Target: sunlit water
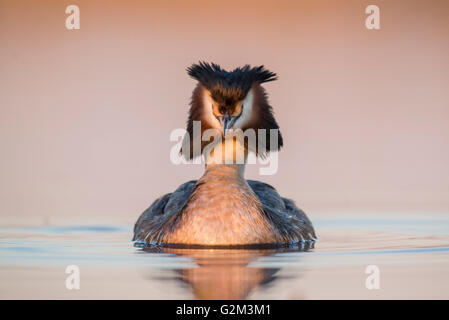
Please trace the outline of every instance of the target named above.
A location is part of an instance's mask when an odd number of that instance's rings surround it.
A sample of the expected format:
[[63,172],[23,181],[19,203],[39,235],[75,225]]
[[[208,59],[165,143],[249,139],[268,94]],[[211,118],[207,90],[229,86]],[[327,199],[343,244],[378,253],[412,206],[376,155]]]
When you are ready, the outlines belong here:
[[[131,242],[132,226],[99,225],[95,226],[65,226],[13,228],[0,227],[0,298],[46,299],[50,298],[71,299],[85,298],[106,299],[324,299],[384,299],[449,298],[449,218],[445,215],[414,218],[393,215],[380,218],[321,218],[313,220],[319,239],[316,243],[297,249],[282,250],[204,249],[135,248]],[[77,265],[80,269],[80,290],[67,290],[65,269],[69,265]],[[369,275],[365,272],[368,265],[377,265],[379,272],[379,289],[367,289],[366,282]]]

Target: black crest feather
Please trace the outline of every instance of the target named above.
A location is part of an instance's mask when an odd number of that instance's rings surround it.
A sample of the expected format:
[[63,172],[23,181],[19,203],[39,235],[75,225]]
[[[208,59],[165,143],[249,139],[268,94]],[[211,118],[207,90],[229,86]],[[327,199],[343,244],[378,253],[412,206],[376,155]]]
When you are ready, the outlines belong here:
[[277,75],[274,73],[264,68],[264,66],[252,67],[249,64],[242,67],[238,67],[231,71],[227,71],[221,68],[218,64],[212,63],[207,63],[202,61],[197,64],[194,64],[187,69],[187,71],[190,76],[198,81],[209,90],[212,90],[220,88],[226,90],[241,89],[245,95],[255,82],[262,83],[277,80]]

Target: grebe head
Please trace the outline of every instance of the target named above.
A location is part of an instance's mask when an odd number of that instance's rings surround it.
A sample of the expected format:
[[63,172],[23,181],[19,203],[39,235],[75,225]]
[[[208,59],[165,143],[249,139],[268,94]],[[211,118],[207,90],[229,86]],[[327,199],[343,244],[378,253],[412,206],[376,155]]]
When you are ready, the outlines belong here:
[[[264,138],[265,149],[269,151],[273,149],[270,143],[270,129],[280,129],[273,115],[272,108],[269,104],[267,95],[261,84],[276,80],[276,74],[267,70],[264,66],[252,67],[248,65],[229,71],[224,70],[218,64],[201,62],[188,67],[187,72],[193,78],[199,82],[193,92],[187,125],[187,133],[189,137],[190,149],[193,150],[194,128],[193,121],[201,121],[201,137],[207,129],[216,129],[224,138],[230,130],[240,129],[244,132],[248,129],[255,130],[256,142],[262,134]],[[282,136],[278,130],[277,139],[277,151],[283,146]],[[201,146],[201,152],[208,143],[204,141]],[[194,152],[189,152],[191,159]],[[265,132],[258,132],[265,128]],[[183,144],[183,149],[188,145]]]

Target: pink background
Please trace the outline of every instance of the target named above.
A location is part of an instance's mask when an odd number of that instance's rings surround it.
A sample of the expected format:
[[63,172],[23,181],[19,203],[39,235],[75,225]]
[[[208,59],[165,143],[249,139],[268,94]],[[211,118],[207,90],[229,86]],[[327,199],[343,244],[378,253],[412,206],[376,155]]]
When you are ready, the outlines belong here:
[[[259,177],[255,166],[248,168],[247,177],[266,181],[274,185],[282,195],[293,198],[312,218],[322,212],[333,214],[356,212],[362,215],[381,212],[449,213],[449,1],[374,0],[366,1],[107,1],[46,1],[0,0],[0,215],[3,225],[24,221],[50,222],[117,220],[130,224],[157,197],[176,188],[181,182],[201,176],[202,166],[174,166],[169,159],[171,130],[184,127],[191,92],[196,83],[185,74],[185,68],[198,60],[214,61],[229,69],[244,64],[263,65],[279,74],[280,80],[266,85],[285,141],[276,175]],[[364,28],[365,9],[368,4],[377,4],[381,11],[381,30],[373,31]],[[81,30],[68,31],[65,27],[65,6],[78,4],[81,12]]]

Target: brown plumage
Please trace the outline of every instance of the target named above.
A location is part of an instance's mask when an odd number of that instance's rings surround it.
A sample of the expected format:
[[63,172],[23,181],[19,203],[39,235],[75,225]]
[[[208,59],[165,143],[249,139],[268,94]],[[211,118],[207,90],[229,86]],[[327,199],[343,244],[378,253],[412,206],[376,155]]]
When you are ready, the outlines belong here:
[[[201,129],[197,134],[203,135],[207,129],[211,129],[223,138],[229,137],[228,130],[235,129],[247,130],[252,128],[256,133],[256,146],[250,146],[246,139],[243,144],[231,138],[217,144],[225,150],[224,145],[231,141],[232,152],[218,153],[216,148],[209,154],[205,148],[209,147],[210,141],[201,141],[199,152],[204,153],[207,163],[204,175],[197,181],[191,181],[183,184],[177,190],[158,199],[143,213],[135,224],[133,240],[141,244],[205,246],[293,245],[299,241],[316,239],[312,224],[307,217],[291,200],[280,197],[274,188],[264,183],[244,179],[244,164],[235,163],[237,150],[244,151],[245,159],[250,149],[260,156],[265,156],[265,151],[259,148],[259,136],[263,141],[261,145],[266,147],[266,152],[280,149],[284,142],[279,132],[276,141],[270,141],[270,129],[279,129],[268,101],[266,93],[260,84],[277,79],[276,75],[261,67],[252,68],[247,66],[229,72],[214,64],[200,63],[189,68],[188,73],[199,82],[193,93],[187,126],[187,131],[181,151],[185,157],[191,159],[195,156],[193,138],[195,132],[193,122],[200,121]],[[267,130],[265,135],[261,129]]]

